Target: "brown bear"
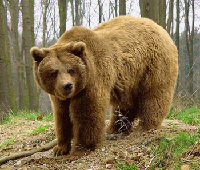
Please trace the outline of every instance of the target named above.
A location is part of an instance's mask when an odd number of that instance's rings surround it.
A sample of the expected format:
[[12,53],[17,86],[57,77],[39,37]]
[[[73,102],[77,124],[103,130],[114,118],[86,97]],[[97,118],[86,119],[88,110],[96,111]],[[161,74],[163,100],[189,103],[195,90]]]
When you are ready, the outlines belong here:
[[[137,18],[130,16],[121,16],[100,24],[91,30],[80,26],[74,27],[64,33],[54,45],[48,48],[43,48],[33,47],[30,52],[34,62],[34,74],[35,80],[43,90],[49,93],[55,117],[55,130],[59,144],[54,149],[55,155],[62,155],[70,153],[70,155],[83,155],[96,148],[104,136],[105,124],[105,117],[106,109],[111,105],[113,109],[110,126],[107,133],[116,133],[129,131],[132,123],[137,116],[140,121],[139,126],[145,130],[159,128],[164,118],[169,110],[173,95],[178,72],[178,54],[177,49],[167,32],[151,20],[146,18]],[[116,111],[118,109],[127,119],[129,124],[123,130],[117,123],[121,118]],[[71,140],[73,137],[73,145],[71,150]]]

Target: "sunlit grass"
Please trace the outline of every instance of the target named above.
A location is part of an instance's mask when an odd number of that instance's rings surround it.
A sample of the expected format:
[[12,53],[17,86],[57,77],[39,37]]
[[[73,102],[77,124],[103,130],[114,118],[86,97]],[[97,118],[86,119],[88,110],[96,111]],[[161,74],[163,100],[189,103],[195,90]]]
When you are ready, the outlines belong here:
[[171,166],[174,168],[172,169],[181,169],[181,163],[182,165],[180,158],[181,154],[185,152],[189,147],[195,144],[195,142],[199,140],[200,138],[200,134],[198,133],[194,135],[192,135],[188,133],[180,133],[171,139],[165,138],[167,137],[162,137],[161,140],[152,147],[152,150],[155,155],[155,158],[151,167],[151,169],[159,168],[164,169],[165,169]]
[[0,149],[3,149],[10,145],[14,143],[14,138],[9,138],[5,140],[0,144]]
[[51,125],[42,125],[37,128],[33,130],[32,129],[31,135],[37,135],[37,134],[45,132]]
[[118,168],[120,170],[137,170],[138,169],[138,165],[136,164],[132,165],[128,164],[118,163],[117,169]]
[[188,108],[180,112],[175,112],[172,110],[167,117],[169,119],[176,119],[180,120],[185,123],[193,125],[199,125],[200,123],[200,110],[199,108],[191,107],[193,108]]
[[16,119],[29,120],[36,121],[34,120],[43,121],[52,121],[54,120],[53,115],[52,113],[45,114],[39,113],[41,112],[36,112],[32,111],[22,110],[23,111],[19,111],[16,113],[11,112],[7,113],[6,119],[5,117],[3,121],[2,119],[0,122],[0,124],[4,124],[11,123],[12,125],[13,121],[14,123]]

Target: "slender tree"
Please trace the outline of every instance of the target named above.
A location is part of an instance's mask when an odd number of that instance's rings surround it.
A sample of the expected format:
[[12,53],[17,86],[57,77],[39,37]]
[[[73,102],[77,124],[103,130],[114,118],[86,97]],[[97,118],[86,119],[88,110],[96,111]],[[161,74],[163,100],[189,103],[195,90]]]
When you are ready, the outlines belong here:
[[46,19],[47,11],[49,4],[48,0],[43,0],[42,2],[41,0],[43,11],[43,47],[47,46],[46,45],[46,38],[47,24]]
[[115,0],[115,17],[119,16],[118,15],[118,0]]
[[179,52],[179,32],[180,18],[180,13],[179,0],[177,0],[176,3],[176,30],[175,39],[175,43],[177,47],[177,48]]
[[98,0],[99,12],[99,23],[103,22],[102,21],[102,14],[103,16],[102,11],[103,5],[101,1],[102,0]]
[[70,0],[71,8],[72,20],[72,24],[74,27],[75,23],[74,10],[74,0]]
[[[179,54],[179,32],[180,18],[180,13],[179,0],[176,0],[176,26],[175,39],[175,43],[177,47],[178,51]],[[176,90],[176,94],[178,94],[180,89],[180,75],[179,73],[178,78]],[[179,64],[180,62],[180,56],[179,58]]]
[[189,76],[190,80],[189,87],[190,94],[193,95],[193,47],[194,31],[194,21],[195,17],[194,12],[194,0],[190,1],[192,2],[192,13],[193,11],[192,20],[192,28],[190,32],[189,16],[190,2],[189,0],[184,0],[185,4],[185,27],[186,43],[187,51],[189,58],[189,68],[190,68],[189,72]]
[[86,14],[86,0],[82,0],[81,2],[83,3],[81,3],[82,5],[81,9],[82,7],[81,12],[81,23],[83,26],[83,19]]
[[80,1],[79,0],[75,0],[75,25],[77,25],[77,26],[81,25],[81,19],[80,12],[81,10],[80,5]]
[[173,14],[174,0],[170,0],[169,5],[169,16],[167,22],[167,31],[170,35],[171,33],[173,28],[172,27],[173,18]]
[[193,44],[194,38],[194,23],[195,19],[194,4],[194,0],[192,0],[192,26],[189,41],[190,39],[190,54],[189,63],[191,72],[190,73],[190,77],[191,83],[190,92],[193,96],[194,89],[193,91],[193,84],[194,80],[192,79],[194,79],[193,74],[194,70],[193,66],[194,68],[194,60],[193,62],[194,58],[194,54],[193,56],[194,48]]
[[90,9],[91,5],[91,0],[89,2],[89,12],[88,10],[89,14],[89,19],[88,17],[89,24],[89,28],[91,25],[91,7]]

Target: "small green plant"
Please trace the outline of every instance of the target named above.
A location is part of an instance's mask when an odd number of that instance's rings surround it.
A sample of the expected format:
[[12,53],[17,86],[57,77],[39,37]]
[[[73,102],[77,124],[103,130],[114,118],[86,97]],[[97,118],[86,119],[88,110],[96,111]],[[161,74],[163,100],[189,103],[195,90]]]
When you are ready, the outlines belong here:
[[32,135],[36,135],[40,133],[44,132],[52,125],[42,125],[32,131],[31,133]]
[[53,113],[48,113],[50,114],[45,114],[45,115],[42,120],[45,121],[54,121]]
[[199,128],[197,129],[197,133],[200,137],[200,125]]
[[200,124],[200,110],[199,108],[191,107],[193,108],[188,108],[180,112],[173,112],[173,111],[172,109],[167,117],[169,119],[176,119],[180,120],[185,123],[191,124],[192,125],[196,125]]
[[200,139],[200,134],[192,135],[188,133],[181,133],[171,139],[165,138],[167,137],[162,137],[160,141],[153,147],[152,148],[153,153],[154,151],[155,157],[152,168],[153,169],[157,167],[158,168],[164,169],[168,167],[173,164],[175,170],[176,169],[180,169],[181,163],[179,159],[182,153],[184,152],[192,145],[198,140]]
[[50,140],[51,141],[55,139],[55,134],[52,134],[48,135],[48,136]]
[[14,143],[14,138],[9,138],[5,140],[4,140],[0,146],[0,149],[3,149],[10,145]]

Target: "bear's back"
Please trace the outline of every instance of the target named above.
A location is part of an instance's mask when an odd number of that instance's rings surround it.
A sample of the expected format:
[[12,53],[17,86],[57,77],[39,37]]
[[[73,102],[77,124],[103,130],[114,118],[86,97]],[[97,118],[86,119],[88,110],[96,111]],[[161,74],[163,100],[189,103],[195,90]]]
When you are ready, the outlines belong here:
[[117,47],[112,49],[121,49],[121,51],[141,54],[147,51],[154,51],[165,55],[160,55],[160,57],[163,56],[168,56],[174,58],[178,58],[177,51],[177,49],[167,31],[150,19],[146,18],[138,18],[128,15],[124,16],[121,16],[100,24],[94,28],[92,30],[108,43],[109,43],[109,46],[113,46]]
[[[104,35],[108,34],[112,35],[113,34],[127,32],[125,33],[130,33],[133,35],[134,35],[139,38],[140,37],[144,34],[151,33],[151,34],[147,36],[155,36],[155,34],[159,35],[160,37],[160,34],[164,35],[164,34],[169,38],[166,38],[171,40],[171,39],[167,32],[160,26],[150,19],[146,18],[138,18],[128,15],[124,16],[120,16],[116,18],[110,19],[109,21],[101,23],[97,26],[92,29],[92,30],[98,34],[104,34]],[[116,36],[123,36],[123,34],[119,34]]]

